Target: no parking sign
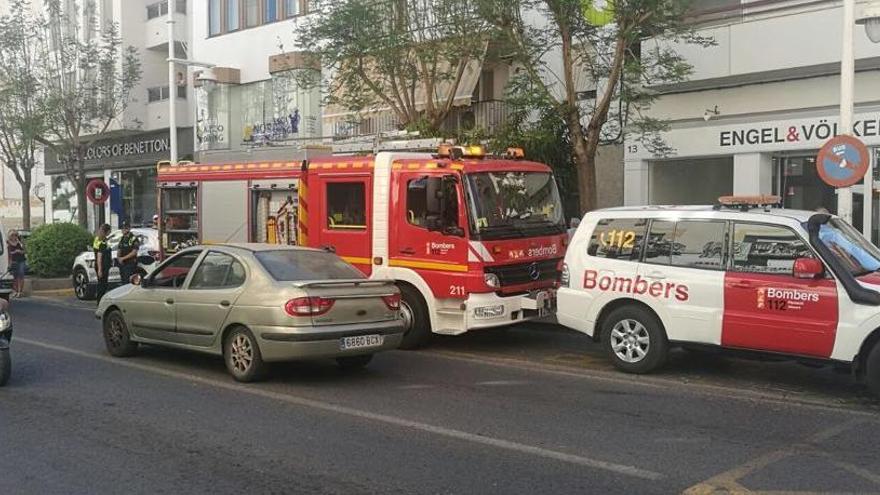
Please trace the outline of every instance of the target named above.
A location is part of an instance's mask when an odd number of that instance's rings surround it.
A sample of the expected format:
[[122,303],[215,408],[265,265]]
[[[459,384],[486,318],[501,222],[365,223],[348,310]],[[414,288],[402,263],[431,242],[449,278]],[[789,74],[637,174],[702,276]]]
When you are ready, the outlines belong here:
[[861,140],[849,135],[840,135],[829,140],[819,151],[816,162],[817,171],[821,179],[828,184],[838,188],[851,186],[859,182],[867,172],[869,165],[869,157],[867,148]]

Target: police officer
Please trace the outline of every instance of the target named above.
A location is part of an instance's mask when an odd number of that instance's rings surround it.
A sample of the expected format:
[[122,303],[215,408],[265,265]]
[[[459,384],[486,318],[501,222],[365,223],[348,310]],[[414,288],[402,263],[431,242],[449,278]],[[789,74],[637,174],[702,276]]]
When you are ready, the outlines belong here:
[[107,238],[112,230],[108,224],[104,224],[99,227],[96,237],[93,242],[93,248],[95,256],[95,268],[97,276],[97,302],[100,303],[101,299],[107,291],[109,274],[112,263],[112,254],[107,242]]
[[140,246],[140,243],[136,235],[131,232],[130,227],[130,222],[127,220],[122,223],[122,236],[117,248],[117,262],[119,267],[121,284],[126,284],[130,282],[131,276],[135,274],[137,269],[137,258]]

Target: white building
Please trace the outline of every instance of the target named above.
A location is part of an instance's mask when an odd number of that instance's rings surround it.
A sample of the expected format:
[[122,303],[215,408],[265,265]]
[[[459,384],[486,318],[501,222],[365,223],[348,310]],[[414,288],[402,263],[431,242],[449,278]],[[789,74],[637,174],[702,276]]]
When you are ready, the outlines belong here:
[[[771,193],[782,195],[786,207],[812,209],[823,207],[836,212],[837,198],[834,189],[819,180],[814,162],[819,148],[834,133],[839,114],[842,8],[838,1],[769,0],[725,0],[713,12],[701,32],[714,37],[718,45],[704,49],[687,45],[680,48],[694,67],[694,73],[686,83],[662,89],[663,95],[651,109],[650,115],[669,120],[671,128],[664,138],[675,150],[674,156],[656,159],[631,136],[625,146],[625,203],[629,205],[674,203],[683,204],[714,203],[719,195]],[[875,153],[880,145],[880,45],[870,43],[862,26],[855,26],[855,132]],[[860,228],[862,217],[862,197],[856,193],[853,209],[855,225]],[[857,4],[857,14],[864,4]]]
[[[78,0],[79,6],[91,6],[95,8],[102,23],[116,22],[124,46],[136,47],[142,66],[142,79],[133,92],[132,102],[121,118],[122,124],[99,141],[92,143],[86,151],[86,168],[89,175],[108,184],[113,192],[111,199],[102,205],[90,205],[89,218],[90,228],[106,221],[115,227],[124,219],[129,219],[133,225],[150,225],[157,210],[156,185],[156,166],[158,161],[170,159],[169,110],[169,97],[177,97],[176,116],[180,159],[192,159],[192,125],[193,105],[192,90],[187,84],[186,67],[177,67],[179,85],[169,89],[168,72],[168,37],[167,24],[168,0]],[[47,216],[55,221],[76,221],[76,199],[71,194],[72,188],[56,158],[50,152],[46,158],[46,173],[51,176],[53,200],[48,206]],[[193,4],[205,2],[190,0],[170,0],[174,13],[174,41],[177,58],[190,57],[190,28]]]

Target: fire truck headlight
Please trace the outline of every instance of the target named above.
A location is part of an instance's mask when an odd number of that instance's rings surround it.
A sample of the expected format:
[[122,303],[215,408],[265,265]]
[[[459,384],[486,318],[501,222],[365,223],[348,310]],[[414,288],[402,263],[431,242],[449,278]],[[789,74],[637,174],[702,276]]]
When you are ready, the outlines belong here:
[[493,288],[500,288],[501,284],[499,279],[497,275],[493,273],[484,273],[484,282],[488,287]]
[[495,318],[500,317],[504,315],[504,305],[495,305],[497,306],[478,307],[474,309],[474,317],[477,319],[484,319]]
[[569,287],[570,281],[570,274],[569,269],[567,264],[563,263],[561,277],[561,287]]

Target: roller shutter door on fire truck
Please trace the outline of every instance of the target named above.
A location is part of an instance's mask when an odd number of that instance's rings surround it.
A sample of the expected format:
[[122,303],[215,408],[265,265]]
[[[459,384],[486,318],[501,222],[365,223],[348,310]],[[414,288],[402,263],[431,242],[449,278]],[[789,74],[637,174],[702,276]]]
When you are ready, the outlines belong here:
[[248,232],[247,218],[248,212],[248,185],[246,181],[220,181],[216,182],[203,182],[200,208],[201,214],[201,238],[204,243],[247,242]]

